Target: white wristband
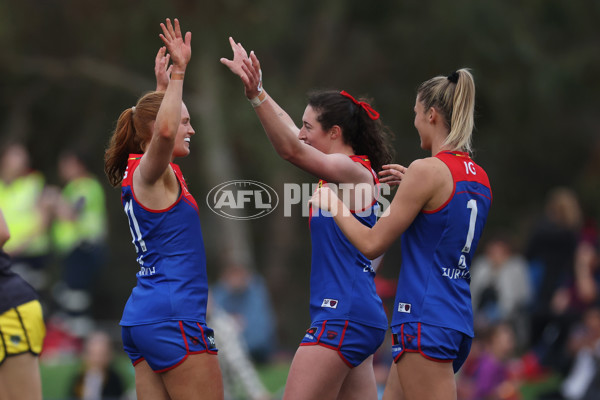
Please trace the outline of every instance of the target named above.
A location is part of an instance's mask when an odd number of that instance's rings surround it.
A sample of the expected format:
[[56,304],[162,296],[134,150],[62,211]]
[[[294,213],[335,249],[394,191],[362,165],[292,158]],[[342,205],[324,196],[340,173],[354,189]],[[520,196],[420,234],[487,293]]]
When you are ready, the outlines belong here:
[[264,90],[260,90],[262,91],[255,97],[249,100],[253,107],[255,108],[261,105],[267,99],[267,95],[265,91]]

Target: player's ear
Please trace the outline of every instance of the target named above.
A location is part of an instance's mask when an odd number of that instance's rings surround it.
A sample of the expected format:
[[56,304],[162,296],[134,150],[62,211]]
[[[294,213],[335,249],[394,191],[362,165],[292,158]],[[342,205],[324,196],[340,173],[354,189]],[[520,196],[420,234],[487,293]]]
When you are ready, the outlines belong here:
[[431,123],[436,123],[439,117],[439,114],[435,108],[434,107],[430,107],[427,114],[428,114],[428,121]]
[[336,140],[341,138],[342,134],[342,129],[338,125],[334,125],[329,131],[331,139],[332,139]]

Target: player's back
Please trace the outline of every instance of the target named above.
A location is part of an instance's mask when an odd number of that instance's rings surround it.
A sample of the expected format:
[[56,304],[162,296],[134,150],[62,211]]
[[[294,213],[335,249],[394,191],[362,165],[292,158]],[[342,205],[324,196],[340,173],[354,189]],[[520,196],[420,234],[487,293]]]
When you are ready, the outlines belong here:
[[392,325],[397,325],[407,322],[420,322],[455,329],[473,336],[473,321],[470,291],[470,269],[471,261],[484,227],[491,203],[492,196],[487,173],[464,152],[442,152],[435,156],[447,165],[452,175],[454,183],[453,193],[446,202],[436,210],[421,212],[402,236],[402,261]]

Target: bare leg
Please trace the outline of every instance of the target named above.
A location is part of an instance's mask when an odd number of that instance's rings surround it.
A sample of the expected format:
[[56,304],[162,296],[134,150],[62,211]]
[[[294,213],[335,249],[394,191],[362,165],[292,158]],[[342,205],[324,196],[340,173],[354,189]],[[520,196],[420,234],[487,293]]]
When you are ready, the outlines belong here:
[[404,397],[400,383],[397,370],[396,363],[392,362],[386,384],[382,400],[400,400],[404,399]]
[[333,400],[337,398],[344,380],[350,371],[350,367],[347,366],[336,351],[317,345],[312,346],[300,346],[296,352],[293,360],[287,380],[283,400],[312,400],[316,399],[325,400]]
[[222,376],[217,356],[212,354],[204,353],[200,354],[189,355],[182,364],[171,370],[161,374],[162,379],[167,390],[172,400],[190,400],[194,399],[211,400],[223,400],[224,394]]
[[154,372],[150,367],[146,361],[142,361],[135,366],[135,376],[136,394],[138,400],[170,400],[170,399],[160,375]]
[[377,400],[377,388],[373,366],[373,356],[371,355],[358,366],[350,370],[343,383],[337,398],[339,400]]
[[417,353],[407,353],[402,355],[396,366],[400,384],[406,400],[457,400],[456,383],[451,362],[438,362],[429,360]]
[[0,391],[0,399],[15,400],[42,400],[42,393],[41,378],[39,368],[39,358],[29,353],[7,357],[2,365],[0,365],[0,386],[3,388]]

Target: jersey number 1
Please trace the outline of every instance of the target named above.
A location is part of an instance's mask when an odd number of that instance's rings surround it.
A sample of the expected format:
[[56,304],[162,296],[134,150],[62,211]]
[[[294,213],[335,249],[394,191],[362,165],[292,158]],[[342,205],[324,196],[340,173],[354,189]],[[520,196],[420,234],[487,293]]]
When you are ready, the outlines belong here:
[[131,199],[125,204],[124,208],[125,212],[128,216],[130,229],[132,236],[133,240],[132,241],[136,249],[136,252],[139,253],[138,248],[136,244],[136,239],[140,246],[142,252],[146,252],[147,250],[145,242],[142,237],[142,233],[141,233],[137,219],[134,213],[133,206],[133,200]]
[[475,227],[477,215],[477,203],[475,199],[472,199],[467,202],[467,208],[471,210],[470,212],[469,227],[467,236],[465,244],[462,250],[463,253],[469,253],[471,248],[472,242],[474,237]]

